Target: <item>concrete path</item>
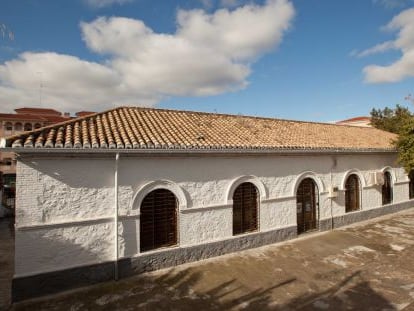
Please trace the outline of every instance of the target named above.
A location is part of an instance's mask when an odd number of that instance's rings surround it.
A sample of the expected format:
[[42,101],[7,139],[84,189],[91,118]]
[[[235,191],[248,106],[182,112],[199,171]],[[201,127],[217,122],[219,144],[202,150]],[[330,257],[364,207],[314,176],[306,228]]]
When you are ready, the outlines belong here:
[[112,282],[51,297],[41,300],[22,303],[12,306],[14,310],[201,310],[414,310],[414,208],[404,212],[330,232],[310,234],[297,239],[277,245],[273,245],[150,273],[116,282]]

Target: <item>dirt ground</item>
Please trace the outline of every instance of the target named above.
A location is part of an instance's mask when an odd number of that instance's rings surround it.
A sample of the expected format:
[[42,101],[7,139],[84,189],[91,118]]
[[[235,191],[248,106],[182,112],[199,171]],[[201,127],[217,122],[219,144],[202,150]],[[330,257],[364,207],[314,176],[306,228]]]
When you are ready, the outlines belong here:
[[[116,282],[111,282],[40,299],[17,304],[10,308],[14,310],[206,310],[414,310],[414,207],[410,210],[329,232],[308,234],[295,240],[250,250],[136,276]],[[4,282],[5,278],[1,276],[0,282]]]

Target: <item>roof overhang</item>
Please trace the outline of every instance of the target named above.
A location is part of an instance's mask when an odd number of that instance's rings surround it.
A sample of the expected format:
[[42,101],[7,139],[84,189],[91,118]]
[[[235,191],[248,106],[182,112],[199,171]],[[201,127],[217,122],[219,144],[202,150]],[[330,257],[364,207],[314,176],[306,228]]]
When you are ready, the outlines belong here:
[[60,148],[59,149],[53,148],[5,148],[0,146],[0,152],[13,152],[20,155],[59,156],[67,157],[86,156],[112,155],[119,154],[127,156],[255,156],[278,155],[342,155],[351,154],[355,155],[362,154],[397,154],[397,150],[383,149],[290,149],[286,148],[282,149],[198,149],[112,149],[100,149]]

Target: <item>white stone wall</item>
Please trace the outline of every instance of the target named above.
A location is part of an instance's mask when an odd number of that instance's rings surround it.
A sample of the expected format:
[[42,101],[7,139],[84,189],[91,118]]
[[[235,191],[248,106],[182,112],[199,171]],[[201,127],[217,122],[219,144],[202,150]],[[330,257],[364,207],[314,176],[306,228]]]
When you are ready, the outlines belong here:
[[106,159],[95,159],[91,160],[70,158],[58,159],[44,158],[40,159],[29,159],[17,162],[16,201],[15,270],[16,276],[33,274],[112,260],[114,252],[114,228],[112,218],[114,214],[114,161]]
[[[119,257],[139,256],[139,206],[146,193],[158,188],[167,188],[174,192],[179,202],[179,247],[223,240],[232,238],[232,192],[237,185],[245,181],[254,182],[260,193],[259,231],[267,231],[296,225],[296,188],[303,178],[309,177],[314,179],[319,189],[319,215],[321,220],[345,214],[343,184],[347,174],[356,173],[362,178],[362,209],[381,208],[381,187],[369,185],[369,176],[372,171],[386,169],[392,173],[394,185],[394,202],[408,201],[408,180],[403,170],[396,166],[396,155],[378,155],[263,156],[227,157],[139,157],[131,155],[127,157],[121,154],[118,169],[118,195],[119,217],[118,233]],[[101,159],[59,157],[53,158],[31,157],[24,156],[18,162],[16,225],[16,275],[20,276],[115,259],[115,238],[114,225],[115,199],[114,195],[115,157]],[[333,200],[327,196],[331,186],[339,187],[339,196]]]

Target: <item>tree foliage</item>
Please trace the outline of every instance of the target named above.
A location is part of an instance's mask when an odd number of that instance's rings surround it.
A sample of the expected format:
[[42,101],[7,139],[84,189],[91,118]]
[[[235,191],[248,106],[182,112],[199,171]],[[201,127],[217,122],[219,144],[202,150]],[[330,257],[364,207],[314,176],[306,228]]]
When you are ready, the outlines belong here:
[[371,114],[371,125],[379,129],[398,134],[400,133],[406,123],[414,117],[414,115],[409,111],[407,107],[403,107],[399,105],[395,105],[397,106],[393,109],[386,107],[383,110],[379,109],[372,109]]
[[414,168],[414,119],[413,117],[407,121],[402,128],[397,139],[394,143],[398,151],[398,159],[399,163],[403,166],[408,175]]
[[407,174],[414,169],[414,116],[407,108],[398,105],[393,109],[387,107],[382,110],[380,109],[372,109],[371,114],[371,125],[379,129],[398,134],[398,138],[393,142],[398,151],[398,161],[406,170]]

